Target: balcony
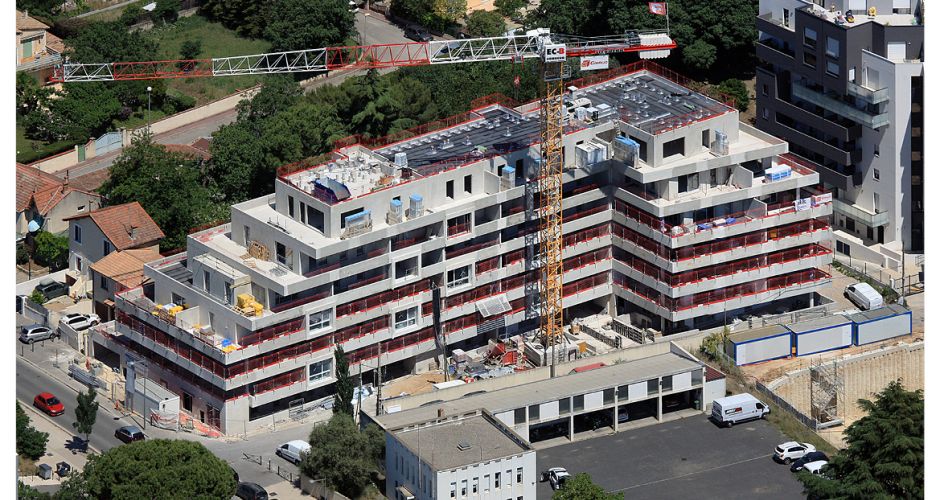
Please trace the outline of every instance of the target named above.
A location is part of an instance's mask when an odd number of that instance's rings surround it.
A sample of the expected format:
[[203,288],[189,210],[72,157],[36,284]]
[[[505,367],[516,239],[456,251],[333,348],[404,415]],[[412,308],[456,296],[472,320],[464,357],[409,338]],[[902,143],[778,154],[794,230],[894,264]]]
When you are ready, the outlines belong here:
[[762,32],[777,36],[793,36],[794,28],[794,19],[791,17],[788,24],[784,24],[783,18],[775,18],[771,12],[766,12],[768,13],[760,14],[757,18],[757,29]]
[[889,98],[888,88],[885,88],[874,90],[866,86],[849,81],[847,84],[848,93],[862,99],[871,104],[878,104],[882,102],[887,102]]
[[779,67],[788,68],[794,64],[794,55],[792,50],[788,50],[770,40],[759,40],[756,46],[756,55],[759,60]]
[[889,213],[886,211],[881,211],[871,212],[854,204],[850,204],[837,199],[833,199],[833,210],[862,223],[867,226],[873,228],[886,225],[889,221]]
[[847,103],[809,88],[795,81],[792,88],[793,95],[835,113],[848,118],[854,121],[872,129],[878,129],[889,124],[889,117],[887,112],[873,114],[868,111],[859,109]]
[[[861,150],[853,147],[852,151],[847,151],[824,140],[797,129],[787,124],[777,120],[773,125],[783,129],[783,134],[789,141],[797,144],[835,162],[845,165],[850,165],[861,161]],[[815,121],[810,123],[816,125]]]

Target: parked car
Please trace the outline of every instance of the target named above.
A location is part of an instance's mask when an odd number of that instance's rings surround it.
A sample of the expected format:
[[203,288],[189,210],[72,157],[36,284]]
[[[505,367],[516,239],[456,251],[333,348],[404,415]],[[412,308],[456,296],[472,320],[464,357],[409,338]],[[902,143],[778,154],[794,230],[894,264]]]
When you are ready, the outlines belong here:
[[618,412],[618,423],[624,423],[629,421],[630,417],[629,418],[629,413],[626,407],[624,405]]
[[870,285],[866,283],[856,283],[848,286],[845,290],[845,296],[861,309],[866,310],[876,309],[884,306],[883,297]]
[[795,460],[802,458],[806,454],[816,451],[815,447],[808,443],[800,443],[791,441],[791,442],[782,443],[775,448],[774,459],[779,462],[789,465]]
[[828,461],[828,458],[823,452],[816,451],[807,453],[802,457],[791,464],[790,469],[791,472],[797,472],[803,469],[806,464],[817,461]]
[[818,461],[810,462],[804,465],[803,469],[811,474],[825,476],[825,469],[829,462],[824,460],[820,460]]
[[60,318],[60,325],[64,324],[69,326],[76,331],[82,331],[100,323],[100,318],[95,314],[88,314],[88,315],[77,313],[71,313],[65,315]]
[[33,405],[50,416],[56,416],[64,414],[64,405],[52,394],[48,392],[43,392],[34,397]]
[[139,428],[135,426],[123,426],[115,431],[115,437],[125,443],[129,443],[137,441],[141,441],[145,440],[145,436]]
[[750,394],[745,393],[735,395],[717,399],[713,401],[712,412],[710,418],[720,425],[730,427],[737,423],[749,420],[758,419],[762,419],[766,414],[770,413],[770,408]]
[[59,334],[51,329],[42,325],[34,324],[33,325],[23,326],[19,336],[19,340],[24,343],[31,344],[35,342],[58,338]]
[[565,468],[555,467],[542,472],[540,478],[540,482],[548,481],[553,490],[557,490],[563,487],[565,483],[570,477],[570,475]]
[[39,292],[44,296],[47,301],[58,297],[68,295],[68,288],[64,283],[58,282],[50,278],[42,280],[34,289],[34,292]]
[[299,463],[302,459],[302,455],[310,450],[310,444],[301,440],[293,440],[282,445],[276,449],[275,453],[286,460],[295,464]]
[[268,494],[265,489],[256,483],[246,482],[239,482],[236,492],[236,497],[243,500],[268,500]]
[[432,36],[421,28],[415,28],[409,27],[404,30],[404,37],[417,42],[429,42],[433,40]]

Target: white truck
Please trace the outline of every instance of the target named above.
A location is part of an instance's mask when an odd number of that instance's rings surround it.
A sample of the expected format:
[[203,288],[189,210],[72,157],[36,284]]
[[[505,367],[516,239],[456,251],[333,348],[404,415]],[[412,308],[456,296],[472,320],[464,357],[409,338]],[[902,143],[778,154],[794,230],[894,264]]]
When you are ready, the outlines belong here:
[[770,408],[750,394],[745,393],[735,395],[713,400],[712,407],[711,418],[718,424],[730,427],[737,423],[745,421],[764,418],[766,414],[770,413]]
[[870,285],[866,283],[856,283],[848,286],[845,290],[845,296],[858,306],[861,310],[868,310],[877,309],[884,306],[884,301],[882,296]]

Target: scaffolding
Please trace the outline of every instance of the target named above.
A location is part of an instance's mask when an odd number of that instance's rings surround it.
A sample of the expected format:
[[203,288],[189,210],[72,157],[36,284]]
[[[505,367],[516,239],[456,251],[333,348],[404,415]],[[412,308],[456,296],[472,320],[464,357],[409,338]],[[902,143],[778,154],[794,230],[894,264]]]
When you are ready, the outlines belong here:
[[825,362],[820,358],[813,360],[810,372],[811,417],[817,421],[817,430],[824,428],[841,424],[843,420],[839,417],[839,407],[840,401],[844,400],[844,384],[838,369],[837,361]]

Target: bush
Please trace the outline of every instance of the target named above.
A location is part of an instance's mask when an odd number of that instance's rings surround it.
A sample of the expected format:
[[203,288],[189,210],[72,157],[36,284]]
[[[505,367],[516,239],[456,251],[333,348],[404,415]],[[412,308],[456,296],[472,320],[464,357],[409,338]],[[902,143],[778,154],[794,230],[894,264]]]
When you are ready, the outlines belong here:
[[28,250],[24,244],[20,244],[16,246],[16,263],[19,265],[23,265],[27,264],[29,259],[29,255]]
[[749,106],[750,98],[748,91],[744,83],[738,79],[727,79],[720,83],[715,90],[728,95],[735,99],[735,105],[738,110],[743,113],[746,112]]
[[47,299],[41,292],[35,290],[27,297],[30,301],[38,305],[41,305],[45,303]]
[[131,26],[137,23],[144,13],[144,11],[139,4],[131,4],[126,7],[122,13],[119,21],[126,26]]
[[34,256],[38,264],[49,267],[52,270],[58,270],[63,268],[67,265],[69,248],[68,245],[68,237],[64,236],[57,236],[45,231],[41,231],[35,238],[35,252]]

